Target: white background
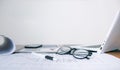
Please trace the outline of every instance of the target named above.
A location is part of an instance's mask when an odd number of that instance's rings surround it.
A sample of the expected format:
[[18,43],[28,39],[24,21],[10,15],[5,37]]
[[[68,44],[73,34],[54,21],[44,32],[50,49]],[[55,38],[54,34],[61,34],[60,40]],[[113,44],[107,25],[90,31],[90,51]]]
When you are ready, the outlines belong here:
[[11,38],[15,41],[16,44],[27,44],[31,43],[36,44],[80,44],[97,44],[102,43],[114,18],[116,13],[120,8],[120,0],[0,0],[0,33],[1,35],[5,35]]

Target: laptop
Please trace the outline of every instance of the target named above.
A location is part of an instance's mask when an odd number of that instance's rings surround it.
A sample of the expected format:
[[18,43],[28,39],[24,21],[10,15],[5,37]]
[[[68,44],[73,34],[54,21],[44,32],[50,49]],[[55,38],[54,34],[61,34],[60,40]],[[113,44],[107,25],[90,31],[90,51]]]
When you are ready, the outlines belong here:
[[101,49],[97,51],[101,53],[112,51],[117,50],[119,50],[120,48],[120,11],[118,11],[116,15],[110,28],[106,38],[105,39],[103,43],[100,48]]
[[102,44],[94,45],[73,45],[70,47],[74,48],[83,49],[95,51],[99,53],[109,52],[110,51],[119,50],[120,48],[120,11],[118,11],[116,15],[110,28],[107,34],[107,36]]

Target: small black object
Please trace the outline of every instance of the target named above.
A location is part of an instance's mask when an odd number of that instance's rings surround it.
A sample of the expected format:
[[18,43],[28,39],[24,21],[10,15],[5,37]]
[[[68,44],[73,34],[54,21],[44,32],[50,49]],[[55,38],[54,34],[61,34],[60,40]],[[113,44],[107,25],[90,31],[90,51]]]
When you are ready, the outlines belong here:
[[53,60],[53,57],[46,55],[45,58],[51,60]]
[[26,45],[25,48],[38,48],[42,47],[42,45],[32,44],[30,45]]

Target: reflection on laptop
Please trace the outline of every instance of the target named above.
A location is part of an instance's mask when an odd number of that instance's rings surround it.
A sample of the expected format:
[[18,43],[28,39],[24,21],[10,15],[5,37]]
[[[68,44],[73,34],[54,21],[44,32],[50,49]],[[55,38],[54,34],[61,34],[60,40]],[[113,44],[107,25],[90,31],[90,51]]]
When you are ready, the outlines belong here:
[[115,50],[120,49],[120,11],[118,12],[117,13],[113,22],[112,26],[111,26],[106,38],[104,42],[101,46],[101,50],[98,52],[102,53],[111,51]]

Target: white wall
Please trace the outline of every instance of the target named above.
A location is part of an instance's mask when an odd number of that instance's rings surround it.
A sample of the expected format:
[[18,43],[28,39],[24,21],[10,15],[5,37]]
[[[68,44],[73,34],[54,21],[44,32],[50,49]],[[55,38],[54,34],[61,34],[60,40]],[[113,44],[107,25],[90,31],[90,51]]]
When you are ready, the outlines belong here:
[[93,43],[91,44],[102,43],[102,41],[103,41],[115,15],[115,14],[120,8],[120,0],[0,0],[0,34],[5,35],[10,37],[14,40],[16,44],[25,44],[32,43],[55,44],[86,44]]

